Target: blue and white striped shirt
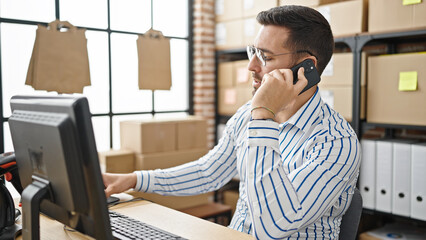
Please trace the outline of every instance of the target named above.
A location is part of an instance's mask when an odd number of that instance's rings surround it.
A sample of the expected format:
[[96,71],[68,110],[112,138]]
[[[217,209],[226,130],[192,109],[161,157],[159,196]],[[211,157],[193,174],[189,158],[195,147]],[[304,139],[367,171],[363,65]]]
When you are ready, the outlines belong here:
[[279,124],[273,121],[251,120],[251,101],[242,106],[228,122],[223,135],[217,146],[206,155],[198,160],[176,167],[163,170],[136,171],[138,179],[135,189],[146,192],[153,192],[164,195],[192,195],[217,190],[238,174],[240,180],[239,189],[239,198],[234,215],[229,227],[252,235],[259,239],[338,239],[341,218],[349,206],[356,183],[360,164],[360,146],[355,133],[348,123],[336,112],[323,102],[317,90],[313,97],[307,102],[286,122]]

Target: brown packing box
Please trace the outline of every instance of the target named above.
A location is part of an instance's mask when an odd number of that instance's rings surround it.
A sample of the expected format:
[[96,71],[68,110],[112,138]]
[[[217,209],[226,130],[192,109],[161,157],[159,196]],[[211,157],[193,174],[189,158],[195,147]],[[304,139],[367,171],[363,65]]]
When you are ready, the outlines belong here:
[[328,4],[340,1],[338,0],[280,0],[280,6],[285,5],[298,5],[311,7],[315,7],[321,5]]
[[216,47],[218,50],[222,50],[235,48],[239,48],[243,47],[243,22],[242,18],[237,20],[233,20],[224,22],[216,23],[215,35],[216,41]]
[[135,154],[135,170],[146,170],[163,169],[172,167],[196,160],[203,156],[208,152],[207,148],[203,148],[199,149],[195,149],[175,151],[161,153],[141,154]]
[[[326,69],[321,76],[321,81],[319,84],[319,88],[321,92],[321,95],[326,102],[330,101],[333,108],[343,116],[346,120],[351,121],[352,119],[353,81],[353,53],[334,53]],[[365,119],[365,100],[366,92],[365,94],[366,84],[366,65],[367,61],[366,54],[362,52],[361,63],[361,101],[360,118]]]
[[[426,101],[426,53],[411,53],[409,54],[399,54],[368,57],[368,67],[367,114],[367,121],[374,123],[396,124],[403,125],[415,125],[426,126],[426,108],[423,106]],[[399,91],[400,72],[417,71],[417,90],[413,91]]]
[[226,115],[230,116],[234,114],[239,108],[249,100],[252,98],[252,93],[253,89],[252,87],[244,86],[237,86],[239,87],[229,88],[225,88],[219,89],[218,99],[219,97],[218,106],[218,113],[222,115]]
[[329,22],[334,36],[337,37],[348,35],[352,35],[368,31],[367,30],[367,18],[368,0],[349,0],[351,1],[346,1],[329,4],[315,8],[324,15],[324,16]]
[[408,5],[403,5],[403,0],[369,0],[369,16],[368,31],[374,33],[374,32],[395,31],[401,31],[415,28],[426,27],[426,1],[422,1],[421,3]]
[[133,172],[134,170],[134,160],[135,156],[133,151],[122,149],[118,150],[112,150],[101,152],[98,153],[99,157],[100,164],[104,166],[105,168],[105,172],[114,173],[126,173]]
[[241,19],[243,16],[243,0],[216,0],[215,3],[215,18],[216,22],[220,22],[232,20]]
[[[320,87],[320,93],[322,97],[326,102],[330,101],[333,103],[330,106],[342,115],[347,121],[351,121],[352,119],[353,95],[353,91],[352,86],[335,86],[331,87],[327,86],[325,87]],[[365,86],[361,86],[361,101],[360,118],[365,120]]]
[[235,81],[235,86],[241,86],[252,87],[252,84],[250,71],[248,71],[248,68],[249,60],[240,60],[238,61],[234,61],[233,64],[234,77]]
[[213,196],[213,192],[198,195],[190,196],[163,196],[158,194],[152,193],[132,192],[128,193],[135,197],[141,197],[145,199],[164,206],[177,210],[183,209],[200,205],[212,202]]
[[233,87],[234,85],[234,79],[235,79],[233,75],[234,63],[232,62],[223,62],[218,64],[218,87],[220,88]]
[[191,116],[185,119],[177,121],[177,141],[176,139],[177,146],[177,150],[197,149],[202,148],[207,148],[207,121],[200,117]]
[[259,12],[263,11],[268,10],[271,8],[278,6],[278,0],[244,0],[243,3],[243,16],[244,18],[249,17],[256,17]]
[[136,153],[151,153],[172,151],[176,150],[176,125],[174,122],[151,119],[152,120],[124,121],[120,122],[120,131],[121,149],[128,149],[132,150]]
[[232,209],[232,213],[235,213],[236,207],[237,202],[239,197],[239,193],[238,191],[228,190],[223,192],[223,200],[224,204],[225,204],[231,207]]
[[243,48],[244,47],[248,45],[253,45],[256,37],[261,27],[261,26],[257,21],[255,17],[248,17],[250,18],[245,18],[243,21],[243,29],[244,27],[242,41]]

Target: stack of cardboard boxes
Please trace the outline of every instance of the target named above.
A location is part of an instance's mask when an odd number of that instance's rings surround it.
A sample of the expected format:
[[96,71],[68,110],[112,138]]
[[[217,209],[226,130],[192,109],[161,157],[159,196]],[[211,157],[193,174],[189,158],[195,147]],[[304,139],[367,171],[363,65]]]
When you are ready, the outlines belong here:
[[[126,121],[120,122],[120,133],[121,149],[100,153],[100,161],[105,167],[106,172],[131,172],[135,170],[147,170],[162,169],[177,166],[192,161],[196,160],[203,156],[208,152],[207,143],[207,121],[198,117],[190,116],[186,118],[174,119],[159,119]],[[144,198],[165,206],[176,209],[181,209],[203,204],[211,200],[212,193],[194,196],[177,197],[175,196],[162,196],[155,194],[132,192],[132,195]]]

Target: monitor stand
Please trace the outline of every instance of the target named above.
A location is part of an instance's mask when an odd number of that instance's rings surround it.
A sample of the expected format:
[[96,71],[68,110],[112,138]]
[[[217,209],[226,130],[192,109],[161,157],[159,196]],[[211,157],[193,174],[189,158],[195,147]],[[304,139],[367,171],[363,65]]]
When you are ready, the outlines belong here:
[[40,211],[40,204],[43,199],[51,198],[52,194],[51,193],[50,182],[46,180],[33,175],[33,182],[24,189],[22,193],[22,215],[23,229],[22,231],[23,239],[30,240],[36,240],[40,239],[39,217]]
[[21,232],[22,227],[18,224],[15,224],[15,206],[12,197],[4,184],[0,182],[0,207],[4,216],[0,216],[1,220],[0,221],[0,240],[4,240],[15,239]]

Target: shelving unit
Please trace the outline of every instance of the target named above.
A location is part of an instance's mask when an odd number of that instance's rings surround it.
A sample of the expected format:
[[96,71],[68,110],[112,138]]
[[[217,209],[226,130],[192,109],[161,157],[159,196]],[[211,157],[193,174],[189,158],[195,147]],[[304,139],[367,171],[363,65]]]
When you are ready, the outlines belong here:
[[[426,43],[426,29],[415,29],[398,32],[371,33],[367,33],[351,36],[335,38],[335,46],[348,47],[353,54],[353,98],[352,119],[351,124],[357,135],[360,140],[368,130],[376,128],[385,128],[385,137],[393,137],[394,130],[401,129],[426,131],[426,122],[425,126],[405,125],[376,123],[372,123],[360,118],[361,114],[361,55],[365,47],[383,44],[387,45],[387,54],[396,53],[396,45],[402,43]],[[426,221],[411,218],[368,209],[363,209],[363,215],[368,215],[377,216],[383,218],[407,221],[413,222],[417,225],[426,227]],[[218,68],[217,65],[221,59],[239,59],[246,54],[244,49],[238,49],[224,50],[216,52],[216,72]],[[220,116],[217,111],[218,107],[216,99],[216,124],[225,123],[231,116]],[[216,85],[216,95],[218,89]]]

